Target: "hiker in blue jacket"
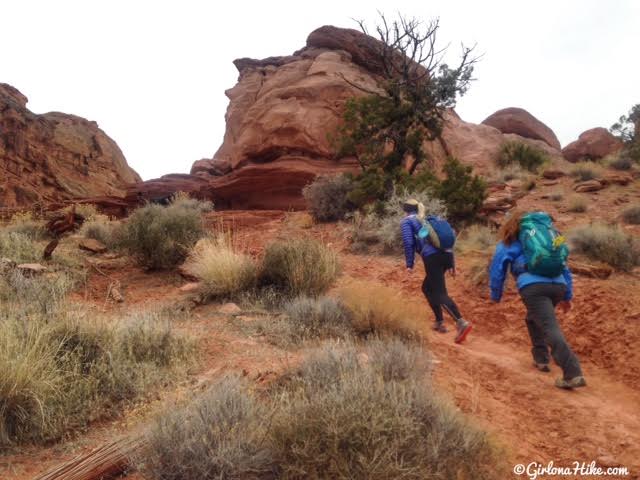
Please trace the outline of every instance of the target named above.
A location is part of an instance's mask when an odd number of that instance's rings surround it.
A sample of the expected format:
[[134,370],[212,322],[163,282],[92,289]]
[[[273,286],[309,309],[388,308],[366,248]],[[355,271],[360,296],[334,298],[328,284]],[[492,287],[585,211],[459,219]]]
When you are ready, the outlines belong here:
[[448,331],[444,323],[443,308],[453,317],[456,323],[457,331],[455,342],[462,343],[472,328],[472,324],[463,319],[456,304],[450,297],[447,291],[445,277],[445,272],[450,271],[455,275],[455,267],[452,249],[442,250],[433,246],[428,237],[422,239],[419,233],[423,226],[425,217],[424,206],[412,198],[403,204],[403,209],[407,216],[401,221],[401,228],[407,271],[412,273],[416,252],[421,256],[425,267],[425,278],[422,285],[422,290],[435,316],[434,330],[443,334]]
[[508,269],[514,277],[522,300],[527,310],[526,323],[531,341],[534,367],[543,372],[549,372],[549,346],[552,358],[563,370],[563,377],[556,380],[556,387],[570,389],[586,385],[579,361],[564,337],[555,314],[555,308],[558,304],[566,313],[570,310],[573,293],[571,272],[565,265],[561,274],[554,277],[543,276],[529,272],[527,268],[527,261],[522,244],[519,239],[521,224],[524,214],[520,212],[514,212],[501,227],[499,234],[500,241],[497,246],[490,268],[490,281],[491,301],[500,302],[503,292],[503,287]]

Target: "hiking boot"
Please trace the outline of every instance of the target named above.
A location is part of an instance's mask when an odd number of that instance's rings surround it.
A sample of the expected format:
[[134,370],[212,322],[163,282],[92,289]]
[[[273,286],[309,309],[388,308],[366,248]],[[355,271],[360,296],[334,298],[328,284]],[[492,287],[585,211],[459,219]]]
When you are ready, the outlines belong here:
[[582,376],[577,376],[568,380],[561,378],[556,379],[555,384],[556,387],[564,389],[570,389],[582,387],[586,386],[586,379]]
[[533,365],[536,369],[542,372],[549,372],[551,371],[548,363],[542,363],[534,362]]
[[463,342],[468,334],[472,329],[472,324],[462,319],[457,322],[457,334],[454,341],[459,344]]
[[449,331],[448,330],[444,324],[442,323],[444,322],[436,322],[435,324],[434,322],[433,330],[440,333],[446,333]]

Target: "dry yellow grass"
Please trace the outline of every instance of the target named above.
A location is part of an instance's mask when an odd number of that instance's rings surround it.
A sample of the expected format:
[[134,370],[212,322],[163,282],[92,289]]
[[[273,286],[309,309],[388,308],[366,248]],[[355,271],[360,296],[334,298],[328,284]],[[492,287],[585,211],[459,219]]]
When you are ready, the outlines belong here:
[[184,266],[185,271],[199,279],[202,286],[202,292],[209,297],[221,297],[234,294],[248,289],[255,284],[256,276],[256,268],[253,261],[249,256],[235,251],[228,240],[223,235],[213,239],[209,238],[201,240],[194,246]]
[[427,324],[425,317],[425,313],[417,302],[409,302],[396,290],[374,282],[358,281],[353,280],[337,288],[338,297],[351,314],[354,329],[359,333],[391,333],[406,337],[426,338]]

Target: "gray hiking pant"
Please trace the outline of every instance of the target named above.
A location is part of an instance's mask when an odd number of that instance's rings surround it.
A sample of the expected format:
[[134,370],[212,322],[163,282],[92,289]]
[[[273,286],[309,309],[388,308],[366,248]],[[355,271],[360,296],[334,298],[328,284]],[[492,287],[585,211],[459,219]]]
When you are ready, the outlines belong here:
[[558,323],[555,313],[555,306],[563,299],[566,289],[565,285],[546,283],[539,283],[526,286],[520,290],[520,294],[527,311],[526,322],[532,344],[532,353],[535,363],[549,363],[549,347],[554,361],[562,368],[564,379],[570,379],[583,374],[578,359],[566,341]]

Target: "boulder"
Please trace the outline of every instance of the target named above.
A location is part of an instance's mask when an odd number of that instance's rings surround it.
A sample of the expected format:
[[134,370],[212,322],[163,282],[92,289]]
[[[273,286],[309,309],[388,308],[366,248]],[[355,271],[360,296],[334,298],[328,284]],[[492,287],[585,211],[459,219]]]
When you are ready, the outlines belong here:
[[602,182],[595,180],[590,180],[578,183],[574,185],[573,189],[578,193],[594,192],[601,190],[606,186]]
[[573,260],[570,260],[569,265],[570,268],[573,273],[583,276],[600,279],[607,279],[613,272],[613,268],[608,265],[600,263],[596,264],[590,264]]
[[229,315],[234,315],[238,314],[242,312],[242,310],[237,304],[233,303],[226,303],[219,307],[217,311],[222,314]]
[[551,180],[554,180],[566,176],[566,172],[556,169],[546,169],[542,174],[543,178]]
[[573,163],[585,160],[597,160],[611,154],[618,152],[623,146],[622,141],[613,135],[605,128],[598,127],[586,131],[580,134],[579,138],[562,149],[562,153],[566,160]]
[[103,196],[107,195],[122,196],[126,185],[141,180],[136,172],[130,168],[117,144],[100,129],[96,123],[76,116],[57,112],[36,115],[26,108],[27,98],[11,85],[0,84],[0,191],[0,204],[4,207],[17,207],[30,206],[38,202],[42,203],[57,202],[79,197]]
[[489,196],[484,202],[481,210],[485,213],[491,213],[501,211],[506,211],[514,207],[517,202],[509,192],[504,193],[496,193]]
[[606,185],[611,184],[625,186],[633,182],[634,180],[633,176],[629,174],[619,173],[609,173],[600,181]]
[[560,149],[560,144],[554,132],[546,125],[524,109],[511,107],[499,110],[485,119],[482,124],[491,126],[497,129],[503,133],[511,133],[526,138],[541,140],[551,147],[558,150]]
[[86,251],[93,253],[105,253],[108,249],[103,243],[95,239],[85,238],[80,240],[79,244],[79,248]]

